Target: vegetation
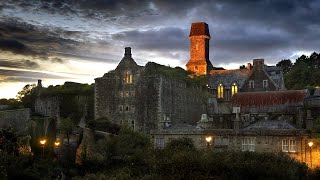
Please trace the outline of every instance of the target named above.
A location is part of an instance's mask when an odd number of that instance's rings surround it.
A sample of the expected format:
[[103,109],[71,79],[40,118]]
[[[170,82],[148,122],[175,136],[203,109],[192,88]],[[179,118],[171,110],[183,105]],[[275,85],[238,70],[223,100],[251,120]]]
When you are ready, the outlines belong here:
[[320,85],[320,55],[315,52],[308,56],[310,57],[303,55],[297,59],[295,63],[291,66],[291,61],[289,60],[283,60],[281,61],[276,65],[284,68],[285,77],[284,75],[285,84],[288,89],[302,89],[309,88],[307,89],[313,88]]
[[1,99],[0,100],[0,105],[5,105],[9,107],[4,108],[2,109],[8,110],[12,109],[16,109],[20,108],[22,104],[16,99],[12,98],[8,99],[3,98]]
[[24,86],[22,90],[18,92],[17,96],[17,100],[22,103],[23,107],[28,108],[29,108],[33,111],[34,111],[35,99],[36,101],[37,93],[37,88],[35,84],[28,84]]

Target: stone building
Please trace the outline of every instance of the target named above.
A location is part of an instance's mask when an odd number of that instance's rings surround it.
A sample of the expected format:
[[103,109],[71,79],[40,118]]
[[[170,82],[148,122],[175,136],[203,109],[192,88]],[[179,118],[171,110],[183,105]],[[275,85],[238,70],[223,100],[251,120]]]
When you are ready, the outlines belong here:
[[132,57],[131,52],[131,48],[127,47],[123,58],[118,65],[115,70],[109,72],[102,77],[95,79],[95,118],[106,117],[112,120],[113,122],[131,127],[136,130],[140,130],[145,132],[162,127],[181,122],[186,122],[191,124],[195,124],[199,116],[206,110],[205,99],[208,92],[198,85],[189,83],[183,78],[179,77],[175,77],[173,72],[186,73],[182,68],[172,68],[150,62],[147,63],[144,67],[137,64]]

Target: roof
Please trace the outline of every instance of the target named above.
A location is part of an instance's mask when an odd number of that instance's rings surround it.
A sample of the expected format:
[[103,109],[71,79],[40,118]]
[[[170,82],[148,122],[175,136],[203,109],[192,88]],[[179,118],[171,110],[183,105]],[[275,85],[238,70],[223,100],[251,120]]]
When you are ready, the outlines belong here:
[[243,84],[248,77],[249,76],[248,69],[236,69],[234,70],[214,70],[210,71],[210,75],[209,82],[210,87],[216,89],[219,84],[222,83],[225,88],[230,89],[232,84],[232,83],[236,82],[238,86],[238,87],[242,87]]
[[286,103],[293,104],[302,103],[302,105],[304,100],[308,95],[308,91],[306,90],[290,90],[286,91],[270,91],[264,92],[266,91],[254,92],[245,92],[233,94],[232,101],[233,106],[241,107],[242,106],[272,106],[278,104],[288,104]]
[[203,35],[208,36],[210,37],[209,28],[208,29],[208,24],[207,24],[204,22],[195,22],[197,23],[192,23],[189,37],[194,36],[199,36]]
[[256,122],[244,128],[244,130],[248,130],[265,129],[270,129],[274,130],[279,129],[296,129],[296,128],[287,122],[286,121],[274,120],[265,120],[265,119]]

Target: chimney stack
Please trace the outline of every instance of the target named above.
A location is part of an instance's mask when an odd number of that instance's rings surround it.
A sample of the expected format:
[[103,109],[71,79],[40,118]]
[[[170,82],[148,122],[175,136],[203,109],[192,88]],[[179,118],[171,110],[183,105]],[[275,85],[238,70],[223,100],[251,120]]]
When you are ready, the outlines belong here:
[[37,87],[42,87],[42,80],[40,78],[38,81]]
[[132,53],[131,55],[131,47],[125,47],[125,54],[123,54],[127,57],[131,57]]

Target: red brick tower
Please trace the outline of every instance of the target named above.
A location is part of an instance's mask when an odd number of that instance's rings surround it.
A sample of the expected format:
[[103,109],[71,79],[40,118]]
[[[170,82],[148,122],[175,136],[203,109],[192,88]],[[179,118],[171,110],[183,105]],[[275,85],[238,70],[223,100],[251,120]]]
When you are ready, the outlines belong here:
[[202,75],[206,75],[209,71],[210,67],[212,67],[212,65],[209,59],[209,45],[210,35],[208,26],[209,25],[204,22],[195,22],[197,23],[192,23],[189,37],[190,39],[190,59],[186,65],[187,70],[194,72],[196,76]]

